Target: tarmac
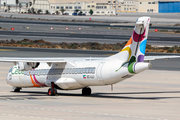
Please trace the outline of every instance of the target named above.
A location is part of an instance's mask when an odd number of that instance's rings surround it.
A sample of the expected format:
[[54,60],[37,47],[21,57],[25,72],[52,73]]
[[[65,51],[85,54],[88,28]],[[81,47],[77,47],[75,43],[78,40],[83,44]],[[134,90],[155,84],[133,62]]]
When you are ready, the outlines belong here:
[[[133,30],[132,28],[112,28],[101,26],[102,27],[94,26],[83,26],[79,24],[75,25],[67,25],[68,24],[70,23],[67,22],[63,22],[67,24],[65,25],[59,24],[58,25],[58,21],[55,25],[50,21],[46,21],[45,23],[47,24],[40,24],[45,22],[38,21],[37,20],[35,25],[31,20],[29,20],[9,19],[5,18],[0,18],[0,25],[1,28],[5,28],[7,30],[1,30],[0,33],[0,40],[10,40],[12,39],[17,41],[18,40],[22,40],[25,38],[33,40],[44,39],[42,40],[48,41],[53,43],[57,43],[67,41],[65,42],[70,43],[77,42],[75,43],[90,42],[97,42],[103,44],[105,43],[108,44],[122,43],[129,40],[132,34]],[[148,44],[155,46],[172,46],[176,45],[179,46],[180,44],[180,40],[179,42],[180,34],[178,33],[168,32],[154,32],[154,30],[149,30],[148,40]],[[23,23],[17,23],[15,22],[25,21],[27,23],[21,22]],[[13,22],[8,23],[4,21],[11,21]],[[15,28],[12,32],[11,28]],[[1,20],[5,20],[3,21],[5,22],[1,21]],[[69,22],[72,23],[74,22]]]
[[112,92],[110,86],[100,86],[92,87],[92,96],[81,96],[81,90],[67,91],[58,91],[59,94],[56,96],[47,96],[47,92],[48,88],[24,88],[20,93],[16,93],[12,92],[12,87],[6,83],[6,75],[13,64],[11,63],[0,63],[0,117],[1,120],[29,120],[33,119],[40,120],[85,120],[127,120],[179,120],[180,114],[179,115],[180,107],[180,84],[179,71],[152,70],[148,70],[134,76],[114,85]]
[[0,16],[7,17],[13,17],[26,18],[47,19],[51,20],[52,19],[69,20],[89,20],[89,18],[94,21],[101,21],[118,22],[127,22],[131,23],[137,20],[137,18],[144,16],[148,16],[152,18],[151,21],[154,21],[151,23],[156,24],[173,25],[177,23],[179,23],[179,19],[180,19],[179,13],[121,13],[117,16],[80,16],[62,15],[53,15],[29,14],[22,14],[14,13],[2,12],[1,11]]

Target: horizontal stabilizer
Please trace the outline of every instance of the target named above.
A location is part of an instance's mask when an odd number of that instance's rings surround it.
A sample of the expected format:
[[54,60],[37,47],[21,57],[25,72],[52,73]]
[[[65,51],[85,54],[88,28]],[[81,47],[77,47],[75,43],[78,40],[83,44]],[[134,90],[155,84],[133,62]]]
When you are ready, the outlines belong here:
[[147,61],[149,61],[159,59],[165,59],[176,58],[180,58],[180,56],[145,56],[144,60]]

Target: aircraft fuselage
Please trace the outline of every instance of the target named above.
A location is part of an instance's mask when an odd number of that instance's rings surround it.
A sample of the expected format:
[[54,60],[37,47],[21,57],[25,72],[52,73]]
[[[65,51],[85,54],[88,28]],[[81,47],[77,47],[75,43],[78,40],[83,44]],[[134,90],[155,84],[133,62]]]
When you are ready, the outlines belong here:
[[71,89],[78,89],[83,88],[89,86],[110,85],[118,82],[130,76],[133,76],[128,71],[126,67],[121,68],[119,71],[117,71],[122,64],[124,62],[120,61],[116,61],[96,60],[85,60],[83,61],[73,61],[74,65],[53,63],[50,67],[47,63],[40,63],[39,67],[35,69],[28,71],[19,71],[18,69],[18,65],[13,66],[10,70],[7,76],[7,83],[15,87],[22,87],[20,88],[27,87],[47,87],[51,86],[51,82],[53,81],[60,89],[70,90]]

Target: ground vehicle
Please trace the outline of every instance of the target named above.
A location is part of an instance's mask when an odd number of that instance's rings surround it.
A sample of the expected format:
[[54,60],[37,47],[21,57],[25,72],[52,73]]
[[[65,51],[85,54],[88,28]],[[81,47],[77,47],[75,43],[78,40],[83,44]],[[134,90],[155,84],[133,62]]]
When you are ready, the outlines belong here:
[[77,14],[75,11],[72,15],[76,16]]
[[63,15],[69,15],[69,13],[63,13]]
[[86,16],[86,14],[84,13],[78,13],[79,16]]

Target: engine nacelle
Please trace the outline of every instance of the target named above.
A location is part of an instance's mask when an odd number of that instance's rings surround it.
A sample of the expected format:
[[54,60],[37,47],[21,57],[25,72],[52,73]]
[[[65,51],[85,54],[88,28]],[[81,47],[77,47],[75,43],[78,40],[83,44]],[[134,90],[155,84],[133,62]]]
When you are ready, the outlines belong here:
[[38,62],[18,62],[18,67],[19,71],[26,71],[34,69],[38,67],[40,63]]

